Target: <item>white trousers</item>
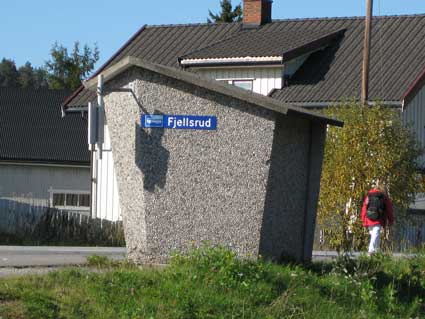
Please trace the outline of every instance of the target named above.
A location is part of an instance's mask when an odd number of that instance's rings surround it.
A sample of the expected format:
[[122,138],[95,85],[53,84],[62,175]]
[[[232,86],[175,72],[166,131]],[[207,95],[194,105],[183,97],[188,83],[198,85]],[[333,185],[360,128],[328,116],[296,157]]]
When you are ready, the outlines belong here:
[[375,226],[370,226],[368,227],[370,236],[370,242],[368,250],[368,253],[371,254],[379,251],[380,245],[380,241],[381,225],[373,225]]

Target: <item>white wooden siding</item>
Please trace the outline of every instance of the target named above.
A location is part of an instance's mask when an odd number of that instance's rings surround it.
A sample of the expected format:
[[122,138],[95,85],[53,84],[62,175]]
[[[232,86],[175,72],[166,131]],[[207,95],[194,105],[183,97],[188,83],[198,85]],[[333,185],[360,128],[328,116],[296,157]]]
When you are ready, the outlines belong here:
[[[403,115],[403,123],[411,127],[416,136],[421,147],[425,147],[425,87],[423,87],[409,104],[404,106]],[[418,162],[425,169],[425,156],[421,156]]]
[[278,89],[282,88],[282,77],[283,67],[277,67],[249,68],[243,67],[245,68],[205,68],[193,70],[197,73],[203,76],[218,80],[242,80],[246,79],[253,80],[253,91],[263,95],[267,95],[274,89]]
[[121,214],[120,210],[118,189],[116,179],[116,175],[114,165],[113,155],[110,140],[109,130],[106,124],[104,132],[105,136],[101,159],[96,159],[95,163],[94,172],[95,179],[94,186],[94,200],[96,201],[93,206],[95,207],[94,217],[114,221],[121,220]]
[[43,166],[12,164],[0,164],[0,201],[6,201],[30,204],[36,203],[42,206],[49,207],[50,194],[49,190],[53,189],[90,192],[90,167],[73,167],[51,166]]
[[[421,147],[425,147],[425,87],[423,87],[409,104],[405,105],[402,115],[403,123],[412,129]],[[411,204],[410,207],[412,209],[424,210],[425,208],[424,202],[425,194],[423,193],[418,193],[414,203]],[[425,168],[425,156],[421,156],[418,161],[418,164],[423,168]]]

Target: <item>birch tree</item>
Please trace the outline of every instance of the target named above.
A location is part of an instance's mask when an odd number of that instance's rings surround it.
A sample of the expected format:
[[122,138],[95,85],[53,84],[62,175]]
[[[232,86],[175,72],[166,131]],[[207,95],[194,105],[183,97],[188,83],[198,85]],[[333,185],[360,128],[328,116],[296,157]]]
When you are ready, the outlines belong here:
[[377,180],[384,182],[388,186],[389,194],[399,216],[396,215],[396,222],[406,210],[419,190],[418,169],[416,162],[417,158],[422,152],[409,128],[403,126],[399,111],[379,105],[365,108],[356,103],[346,103],[325,110],[327,115],[343,120],[345,124],[343,128],[329,127],[324,159],[318,213],[318,220],[325,235],[326,242],[335,250],[363,249],[368,239],[366,230],[362,227],[360,213],[364,197]]

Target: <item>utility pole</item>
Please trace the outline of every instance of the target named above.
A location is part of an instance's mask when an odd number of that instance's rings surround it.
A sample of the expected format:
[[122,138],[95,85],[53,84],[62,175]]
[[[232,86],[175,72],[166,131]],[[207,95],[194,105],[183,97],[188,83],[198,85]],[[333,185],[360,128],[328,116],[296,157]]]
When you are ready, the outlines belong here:
[[367,8],[365,24],[364,48],[363,57],[362,83],[361,96],[361,102],[362,106],[366,106],[369,98],[368,94],[369,86],[369,69],[370,59],[371,37],[371,29],[373,10],[373,0],[367,0]]

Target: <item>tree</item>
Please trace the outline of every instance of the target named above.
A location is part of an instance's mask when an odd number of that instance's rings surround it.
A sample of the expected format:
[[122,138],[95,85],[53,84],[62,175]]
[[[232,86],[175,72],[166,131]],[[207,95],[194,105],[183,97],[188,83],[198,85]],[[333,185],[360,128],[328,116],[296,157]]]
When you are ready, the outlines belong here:
[[16,65],[14,61],[9,59],[3,58],[0,64],[0,87],[19,87],[19,73],[16,67]]
[[47,78],[47,71],[42,68],[33,68],[30,62],[27,62],[22,66],[16,69],[16,65],[14,61],[10,59],[3,58],[0,64],[0,86],[7,87],[32,88],[37,88],[48,87]]
[[18,70],[19,75],[18,80],[21,88],[33,88],[37,89],[42,88],[47,88],[48,86],[47,76],[47,72],[43,67],[37,68],[33,68],[30,62],[26,62],[25,65],[21,66]]
[[242,9],[241,4],[237,5],[234,9],[232,7],[231,0],[222,0],[221,2],[220,0],[221,12],[217,14],[212,13],[209,9],[209,18],[207,18],[208,23],[217,22],[233,22],[238,21],[236,22],[242,21],[242,17],[243,13]]
[[48,78],[48,74],[45,68],[40,67],[38,68],[33,69],[33,76],[34,88],[38,89],[39,88],[47,88],[49,87]]
[[344,105],[332,107],[324,112],[329,116],[333,116],[346,122],[343,128],[329,127],[325,151],[318,211],[318,218],[320,226],[325,232],[327,241],[331,247],[338,250],[362,249],[367,242],[367,234],[361,223],[360,212],[364,196],[377,180],[383,181],[388,187],[390,196],[400,216],[413,200],[418,189],[418,171],[416,160],[422,151],[417,144],[411,131],[402,124],[399,112],[380,105],[364,108],[355,103],[348,103]]
[[18,77],[18,81],[20,85],[20,87],[24,88],[35,87],[34,70],[30,62],[26,62],[24,66],[21,66],[18,70],[19,75]]
[[79,42],[75,42],[73,50],[69,55],[67,48],[57,43],[54,44],[51,50],[51,55],[52,59],[46,63],[46,67],[48,74],[49,87],[52,89],[69,89],[74,90],[80,86],[82,80],[86,79],[94,67],[99,58],[99,51],[96,45],[93,50],[85,44],[81,53]]

